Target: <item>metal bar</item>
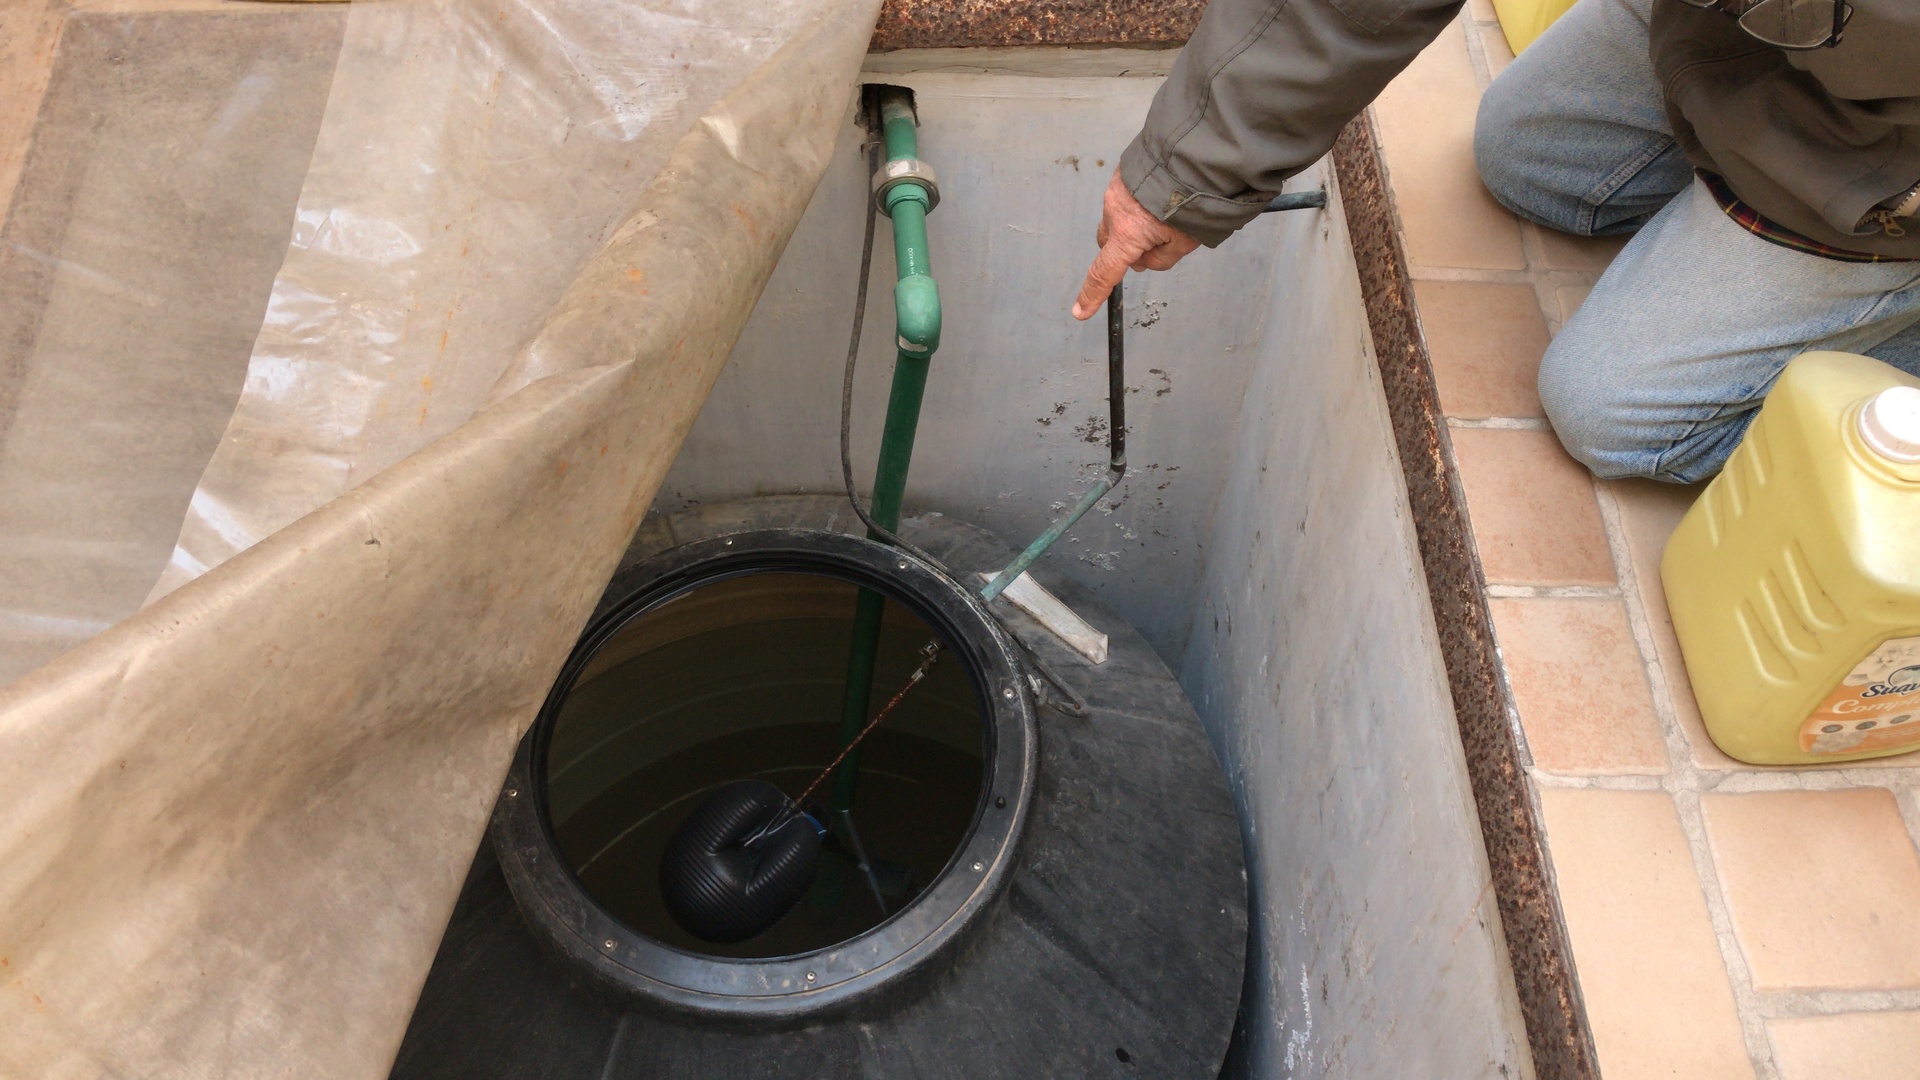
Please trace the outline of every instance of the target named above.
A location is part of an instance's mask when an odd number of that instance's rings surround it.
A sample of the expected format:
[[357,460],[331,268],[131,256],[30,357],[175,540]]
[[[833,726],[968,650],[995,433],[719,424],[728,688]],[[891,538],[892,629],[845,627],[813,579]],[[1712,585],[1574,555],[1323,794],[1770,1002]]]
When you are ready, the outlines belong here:
[[983,588],[981,596],[987,603],[994,600],[1118,484],[1127,471],[1125,442],[1124,319],[1123,283],[1116,283],[1107,299],[1109,402],[1109,432],[1110,467],[1107,475],[1085,494],[1067,514],[1052,524]]
[[990,602],[1023,573],[1114,487],[1114,481],[1110,473],[1085,494],[1067,514],[1055,522],[982,589],[981,597]]
[[850,810],[839,810],[838,816],[845,830],[857,860],[858,867],[864,875],[883,917],[890,913],[863,844],[853,823]]
[[1324,188],[1315,190],[1282,194],[1275,197],[1262,212],[1266,213],[1307,208],[1324,208],[1328,202],[1328,197]]

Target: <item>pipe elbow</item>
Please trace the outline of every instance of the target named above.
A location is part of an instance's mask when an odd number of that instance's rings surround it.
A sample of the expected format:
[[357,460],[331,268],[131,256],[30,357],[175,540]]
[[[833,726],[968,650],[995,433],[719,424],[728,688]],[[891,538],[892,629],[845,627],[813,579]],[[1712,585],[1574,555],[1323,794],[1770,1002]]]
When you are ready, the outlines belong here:
[[937,349],[940,341],[942,317],[938,288],[933,278],[923,274],[911,274],[896,281],[894,290],[899,348],[915,355],[928,355]]

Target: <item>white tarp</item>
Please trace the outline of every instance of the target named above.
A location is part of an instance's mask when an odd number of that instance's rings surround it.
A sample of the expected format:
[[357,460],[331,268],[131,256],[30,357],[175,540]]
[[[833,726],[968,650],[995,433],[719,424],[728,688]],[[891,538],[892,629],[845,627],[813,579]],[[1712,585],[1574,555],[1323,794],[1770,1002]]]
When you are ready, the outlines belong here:
[[[233,419],[200,486],[172,568],[213,567],[0,692],[0,1076],[385,1076],[513,749],[656,489],[813,190],[849,111],[878,0],[803,0],[726,13],[749,33],[698,4],[380,0],[354,6],[295,224]],[[694,119],[688,101],[726,94]],[[680,54],[711,35],[723,48]]]

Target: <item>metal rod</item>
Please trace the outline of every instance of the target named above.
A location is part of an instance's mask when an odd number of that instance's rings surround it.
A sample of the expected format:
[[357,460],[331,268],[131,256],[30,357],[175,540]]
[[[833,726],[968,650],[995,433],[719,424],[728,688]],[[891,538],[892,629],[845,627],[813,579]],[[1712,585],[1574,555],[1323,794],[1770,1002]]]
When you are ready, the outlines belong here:
[[1262,212],[1267,213],[1297,209],[1314,208],[1324,208],[1329,201],[1325,189],[1317,189],[1308,191],[1280,194],[1270,201]]
[[1127,470],[1125,442],[1124,325],[1123,283],[1116,283],[1107,299],[1109,402],[1109,423],[1108,438],[1110,461],[1108,473],[1076,503],[1070,511],[1051,525],[982,589],[981,596],[988,603],[996,598],[1120,482]]
[[864,874],[871,891],[883,916],[889,915],[889,911],[860,837],[853,823],[850,810],[841,810],[836,812],[845,829],[857,860],[858,867]]

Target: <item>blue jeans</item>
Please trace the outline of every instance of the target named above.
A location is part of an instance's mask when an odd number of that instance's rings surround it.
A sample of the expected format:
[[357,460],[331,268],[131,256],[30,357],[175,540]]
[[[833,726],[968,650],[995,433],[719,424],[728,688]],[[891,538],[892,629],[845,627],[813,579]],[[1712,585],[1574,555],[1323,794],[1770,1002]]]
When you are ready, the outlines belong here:
[[1549,419],[1567,450],[1601,477],[1642,476],[1682,483],[1707,479],[1727,460],[1786,362],[1801,352],[1818,349],[1864,353],[1920,375],[1920,263],[1850,263],[1809,255],[1754,237],[1728,218],[1697,178],[1671,134],[1648,54],[1647,18],[1651,0],[1580,0],[1489,86],[1480,106],[1474,142],[1480,176],[1496,198],[1518,215],[1545,227],[1579,235],[1635,234],[1547,349],[1538,386]]

